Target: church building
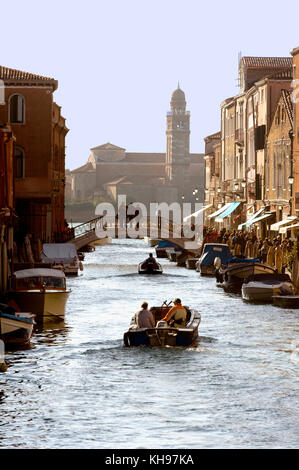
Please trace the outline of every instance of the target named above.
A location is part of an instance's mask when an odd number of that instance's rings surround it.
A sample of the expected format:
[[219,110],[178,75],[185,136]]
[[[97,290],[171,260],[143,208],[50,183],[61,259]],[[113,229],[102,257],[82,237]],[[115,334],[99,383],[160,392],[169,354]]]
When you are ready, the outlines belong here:
[[70,201],[85,201],[101,197],[107,197],[116,201],[119,195],[126,195],[128,204],[134,202],[140,202],[147,205],[152,202],[165,202],[169,204],[173,202],[204,202],[204,154],[199,153],[195,154],[189,152],[190,130],[190,112],[186,110],[185,93],[178,87],[172,94],[170,105],[171,110],[167,112],[166,141],[166,153],[136,153],[126,152],[126,149],[110,143],[106,143],[90,149],[91,153],[86,164],[74,170],[70,171],[69,176],[71,182]]

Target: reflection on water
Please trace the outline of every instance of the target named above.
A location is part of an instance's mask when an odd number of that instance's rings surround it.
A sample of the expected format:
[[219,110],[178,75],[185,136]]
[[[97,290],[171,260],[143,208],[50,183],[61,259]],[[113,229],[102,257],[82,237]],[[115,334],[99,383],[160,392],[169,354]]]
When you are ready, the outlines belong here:
[[[38,326],[32,339],[30,349],[7,352],[8,371],[0,376],[0,447],[54,448],[237,448],[298,447],[298,324],[299,310],[285,310],[269,305],[259,306],[243,303],[238,296],[226,294],[218,288],[213,278],[202,278],[194,271],[180,268],[166,260],[161,260],[164,272],[163,276],[141,276],[137,274],[137,264],[154,251],[139,240],[119,240],[111,245],[97,247],[95,252],[86,253],[83,274],[76,278],[68,278],[68,285],[72,290],[67,306],[65,322]],[[181,348],[125,348],[122,339],[133,315],[145,299],[151,305],[159,305],[176,297],[182,297],[183,303],[200,311],[202,319],[197,347]]]

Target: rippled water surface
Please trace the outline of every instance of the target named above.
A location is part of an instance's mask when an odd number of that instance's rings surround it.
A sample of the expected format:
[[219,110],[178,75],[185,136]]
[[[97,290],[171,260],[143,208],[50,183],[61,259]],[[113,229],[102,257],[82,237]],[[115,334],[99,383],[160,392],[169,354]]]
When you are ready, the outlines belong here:
[[[35,333],[31,349],[7,353],[8,372],[0,375],[0,446],[8,448],[191,448],[295,448],[299,445],[298,386],[299,347],[298,330],[299,310],[288,310],[270,306],[256,306],[243,303],[239,297],[226,294],[216,286],[214,278],[202,278],[197,272],[178,267],[167,260],[162,260],[165,274],[156,277],[138,276],[137,265],[153,249],[146,246],[143,240],[114,240],[112,245],[97,247],[95,252],[86,254],[83,273],[79,277],[68,279],[68,285],[72,290],[67,307],[66,318],[63,324],[53,325]],[[125,348],[122,343],[123,333],[127,330],[131,317],[144,299],[151,305],[159,305],[165,300],[181,296],[183,303],[199,310],[202,316],[197,347],[185,349],[175,348]]]

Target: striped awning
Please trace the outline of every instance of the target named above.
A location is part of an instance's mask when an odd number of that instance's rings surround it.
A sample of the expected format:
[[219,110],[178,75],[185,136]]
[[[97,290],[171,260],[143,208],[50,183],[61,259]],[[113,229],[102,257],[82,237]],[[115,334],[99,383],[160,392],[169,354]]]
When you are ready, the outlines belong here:
[[266,213],[261,216],[254,219],[250,221],[250,225],[254,224],[263,220],[269,218],[273,216],[273,212],[269,213]]
[[240,201],[236,202],[231,203],[229,207],[223,212],[218,216],[216,217],[215,222],[222,222],[224,218],[225,218],[234,212],[241,203]]
[[265,207],[259,209],[252,217],[245,222],[241,224],[239,224],[238,229],[239,230],[243,229],[242,228],[242,227],[247,226],[247,227],[251,225],[252,221],[260,215],[265,209]]
[[208,214],[208,218],[213,218],[217,216],[226,210],[231,204],[232,203],[228,203],[226,204],[219,209],[213,213],[209,215]]

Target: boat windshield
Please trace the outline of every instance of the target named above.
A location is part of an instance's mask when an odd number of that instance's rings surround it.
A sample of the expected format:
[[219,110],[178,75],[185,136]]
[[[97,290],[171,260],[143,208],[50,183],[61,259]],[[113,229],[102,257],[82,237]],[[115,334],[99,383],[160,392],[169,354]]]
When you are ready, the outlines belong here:
[[41,289],[43,286],[49,288],[65,288],[65,279],[63,278],[57,277],[45,276],[43,277],[30,277],[20,278],[15,280],[16,285],[16,289]]

